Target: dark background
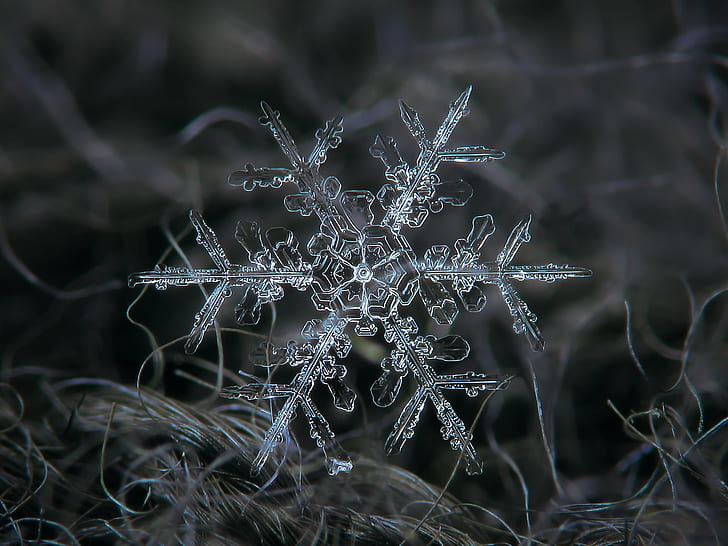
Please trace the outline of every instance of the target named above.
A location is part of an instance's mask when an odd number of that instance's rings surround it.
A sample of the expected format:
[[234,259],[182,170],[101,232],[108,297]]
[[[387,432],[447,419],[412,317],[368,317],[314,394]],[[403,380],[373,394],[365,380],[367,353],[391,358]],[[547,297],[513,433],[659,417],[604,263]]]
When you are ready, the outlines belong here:
[[[379,189],[383,167],[367,151],[377,133],[396,136],[403,155],[414,161],[416,150],[398,116],[397,99],[406,100],[434,132],[452,99],[472,83],[471,114],[461,122],[451,140],[457,144],[481,144],[508,151],[505,161],[475,167],[442,166],[441,174],[468,179],[476,193],[464,209],[447,209],[407,235],[417,251],[466,235],[474,214],[492,213],[499,229],[485,250],[492,260],[517,220],[532,213],[532,240],[519,254],[520,263],[567,263],[592,268],[595,276],[551,285],[525,283],[518,288],[537,315],[547,343],[544,354],[531,354],[524,338],[513,335],[506,308],[495,290],[483,314],[461,313],[450,331],[470,339],[472,354],[458,369],[518,375],[510,389],[495,395],[474,427],[475,444],[486,460],[485,475],[471,479],[460,470],[446,489],[458,499],[499,513],[513,530],[527,534],[526,505],[534,535],[544,541],[571,541],[587,528],[619,537],[634,525],[637,540],[696,543],[713,537],[704,518],[725,519],[727,435],[721,427],[702,436],[726,417],[727,297],[725,126],[728,102],[728,3],[650,1],[337,2],[103,2],[8,2],[0,10],[0,243],[2,380],[24,399],[27,425],[43,422],[46,410],[41,385],[85,376],[133,385],[142,362],[154,348],[186,334],[203,299],[195,288],[146,293],[130,316],[150,328],[156,341],[128,321],[125,312],[140,290],[125,287],[128,273],[152,268],[169,246],[165,231],[174,235],[195,266],[209,266],[188,229],[187,209],[201,210],[233,260],[243,259],[233,237],[236,220],[253,218],[266,227],[287,226],[305,243],[316,222],[284,211],[282,190],[261,189],[249,194],[226,184],[227,174],[251,161],[257,166],[287,166],[271,137],[257,122],[261,98],[279,110],[301,149],[309,150],[315,129],[339,113],[345,117],[344,143],[330,154],[322,172],[338,176],[345,188]],[[355,413],[344,417],[320,402],[352,456],[400,466],[438,487],[446,486],[457,457],[441,439],[431,410],[402,454],[385,459],[382,445],[404,400],[388,410],[374,408],[367,391],[387,347],[376,338],[355,341],[348,376],[361,394]],[[163,377],[152,386],[159,392],[194,405],[211,392],[177,372],[181,370],[211,384],[215,377],[182,353],[182,340],[168,348]],[[289,292],[252,332],[294,339],[306,319],[318,316],[307,297]],[[245,361],[257,339],[249,333],[223,333],[224,367],[262,376]],[[453,395],[454,405],[470,424],[482,400]],[[210,332],[197,356],[217,365],[218,349]],[[417,303],[410,311],[428,333],[440,333]],[[574,506],[613,502],[597,514]],[[313,449],[303,425],[298,435],[304,450]],[[220,325],[233,328],[232,309],[225,309]],[[10,413],[17,400],[9,393],[3,405]],[[183,263],[173,251],[168,263]]]

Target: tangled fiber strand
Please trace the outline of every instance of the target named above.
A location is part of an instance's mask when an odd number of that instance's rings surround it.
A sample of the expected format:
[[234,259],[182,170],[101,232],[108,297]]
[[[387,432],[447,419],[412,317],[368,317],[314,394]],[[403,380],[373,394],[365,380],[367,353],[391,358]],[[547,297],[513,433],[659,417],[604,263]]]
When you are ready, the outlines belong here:
[[[663,377],[664,388],[645,404],[646,409],[625,414],[609,399],[608,406],[622,423],[625,436],[637,444],[605,475],[571,482],[561,505],[543,513],[538,537],[548,543],[581,544],[721,544],[726,534],[725,514],[727,510],[728,490],[725,479],[725,460],[728,447],[728,418],[714,411],[715,400],[723,398],[713,371],[718,353],[725,353],[725,343],[716,341],[725,338],[725,290],[719,290],[706,297],[699,307],[691,297],[693,308],[681,351],[664,351],[677,366],[677,379]],[[622,499],[615,490],[614,500],[571,504],[568,498],[588,498],[593,491],[609,491],[608,480],[621,485]],[[641,364],[628,331],[629,350],[637,365]],[[660,381],[660,375],[645,373],[645,381]],[[724,317],[705,324],[707,315]]]
[[[429,520],[420,521],[416,504],[429,507],[441,492],[402,469],[361,461],[362,471],[336,480],[317,470],[306,476],[292,455],[277,467],[268,464],[260,475],[251,478],[250,467],[270,417],[251,404],[243,403],[206,410],[144,390],[144,410],[136,391],[110,382],[97,380],[74,380],[57,384],[52,390],[59,405],[39,421],[23,420],[6,429],[0,439],[0,479],[3,486],[1,542],[11,544],[35,539],[42,543],[117,541],[150,544],[292,544],[296,543],[385,544],[413,543],[455,545],[474,543],[469,533],[479,525],[465,524],[469,511],[456,507],[456,501],[445,494]],[[486,526],[481,522],[479,534],[486,535]]]

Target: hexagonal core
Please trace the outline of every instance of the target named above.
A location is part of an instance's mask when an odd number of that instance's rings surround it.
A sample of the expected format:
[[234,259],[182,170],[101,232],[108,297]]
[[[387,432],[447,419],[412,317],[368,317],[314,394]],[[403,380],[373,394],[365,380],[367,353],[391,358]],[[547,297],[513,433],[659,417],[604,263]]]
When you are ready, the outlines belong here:
[[364,283],[372,279],[373,275],[373,272],[370,266],[367,263],[363,262],[356,266],[354,272],[354,276],[356,280]]

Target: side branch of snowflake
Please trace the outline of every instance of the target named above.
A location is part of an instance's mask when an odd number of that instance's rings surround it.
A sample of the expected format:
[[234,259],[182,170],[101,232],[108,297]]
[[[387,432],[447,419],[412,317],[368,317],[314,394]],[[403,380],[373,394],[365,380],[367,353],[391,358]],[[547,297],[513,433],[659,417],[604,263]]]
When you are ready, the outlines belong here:
[[[468,474],[482,473],[483,465],[472,442],[472,434],[446,398],[446,391],[463,390],[470,396],[506,388],[511,378],[476,373],[438,374],[432,366],[433,361],[461,361],[470,354],[468,342],[456,334],[439,338],[419,335],[417,321],[403,313],[418,295],[431,317],[440,324],[452,324],[459,312],[458,302],[468,312],[479,312],[487,304],[485,285],[496,284],[513,319],[514,332],[525,334],[533,350],[543,350],[544,342],[536,318],[514,287],[514,281],[536,280],[546,282],[591,275],[588,269],[556,264],[518,266],[512,263],[521,246],[530,240],[531,217],[518,223],[494,261],[481,260],[481,250],[495,228],[491,214],[473,217],[470,232],[452,245],[433,245],[420,260],[403,234],[403,228],[417,228],[446,205],[465,206],[474,191],[464,180],[442,180],[436,171],[445,162],[487,162],[504,158],[505,153],[482,146],[448,147],[448,141],[458,122],[469,114],[470,87],[451,103],[448,113],[431,139],[415,110],[400,101],[400,116],[420,149],[414,166],[402,159],[394,138],[377,136],[369,152],[384,163],[386,182],[375,195],[366,190],[343,190],[339,178],[319,174],[329,151],[341,144],[342,117],[333,118],[315,133],[316,143],[308,157],[302,155],[277,111],[262,102],[261,124],[269,129],[291,167],[258,168],[250,164],[230,175],[229,182],[246,190],[295,184],[296,190],[283,199],[287,211],[318,218],[320,228],[305,245],[310,259],[304,259],[293,233],[284,228],[269,228],[263,236],[257,223],[240,221],[234,236],[247,252],[250,265],[232,264],[212,231],[196,211],[189,214],[199,242],[205,249],[216,267],[200,269],[159,265],[152,270],[130,276],[130,285],[151,284],[160,291],[170,286],[215,284],[196,317],[184,349],[195,352],[226,299],[238,288],[242,294],[234,313],[239,324],[257,324],[263,304],[282,299],[285,285],[309,292],[314,308],[327,318],[309,320],[302,329],[303,342],[280,347],[264,342],[251,355],[252,363],[262,366],[288,366],[299,370],[289,383],[255,383],[224,388],[222,397],[282,401],[252,466],[258,473],[282,443],[299,408],[308,421],[312,439],[323,449],[329,474],[350,470],[353,464],[336,439],[327,420],[314,403],[316,385],[326,386],[337,409],[352,412],[357,397],[345,381],[345,359],[350,349],[349,324],[357,336],[372,336],[381,328],[392,352],[380,362],[382,372],[370,389],[375,405],[385,407],[394,404],[406,380],[414,382],[414,391],[407,400],[385,444],[387,454],[398,453],[412,434],[429,400],[442,424],[441,435],[462,457]],[[382,212],[371,210],[376,202]]]

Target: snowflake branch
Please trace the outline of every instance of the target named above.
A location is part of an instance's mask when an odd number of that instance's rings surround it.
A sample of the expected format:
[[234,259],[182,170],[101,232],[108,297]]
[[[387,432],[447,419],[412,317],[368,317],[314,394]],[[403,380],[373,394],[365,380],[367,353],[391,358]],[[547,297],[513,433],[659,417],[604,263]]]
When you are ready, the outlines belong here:
[[[444,387],[452,389],[461,388],[456,383],[468,384],[468,379],[464,377],[453,378],[447,376],[440,378],[435,374],[431,366],[425,363],[425,356],[414,349],[416,345],[396,320],[388,320],[384,322],[386,339],[394,343],[399,351],[405,355],[406,366],[413,375],[418,386],[416,391],[403,410],[386,442],[385,447],[388,454],[399,453],[407,439],[411,438],[427,399],[431,400],[436,410],[437,415],[443,426],[441,433],[444,440],[450,440],[451,449],[462,452],[466,466],[466,472],[471,475],[482,473],[483,464],[471,442],[472,436],[449,402],[439,390]],[[472,377],[474,389],[501,388],[502,382],[491,384],[486,377],[476,374]]]
[[343,119],[340,115],[326,122],[325,126],[316,132],[316,143],[307,160],[301,156],[294,141],[285,125],[280,118],[280,113],[264,102],[260,102],[264,114],[260,120],[261,124],[268,127],[279,146],[292,165],[292,169],[258,168],[248,163],[243,170],[234,171],[228,178],[230,185],[241,186],[248,192],[258,187],[280,187],[283,183],[296,182],[300,193],[286,196],[284,203],[288,211],[308,216],[315,211],[321,222],[322,229],[344,239],[349,240],[361,237],[359,229],[351,217],[345,205],[338,199],[342,195],[340,181],[334,176],[322,177],[319,172],[319,168],[326,160],[328,151],[338,146],[341,142],[341,134],[343,130]]
[[440,323],[451,323],[458,310],[441,281],[451,281],[466,310],[473,313],[482,310],[487,302],[481,286],[485,284],[497,284],[513,319],[513,327],[516,334],[525,333],[533,350],[541,352],[544,348],[544,340],[536,323],[537,317],[528,307],[513,286],[512,281],[536,280],[549,283],[569,278],[588,277],[593,273],[585,268],[551,264],[531,266],[516,266],[510,265],[522,245],[532,239],[529,230],[531,222],[530,216],[519,222],[511,232],[506,243],[494,262],[479,263],[480,251],[488,238],[495,230],[491,214],[474,217],[468,237],[455,241],[455,255],[450,258],[450,249],[445,245],[435,245],[425,253],[425,263],[420,266],[420,276],[421,296],[432,316]]
[[484,282],[490,284],[497,284],[504,279],[511,279],[519,281],[534,280],[549,283],[570,278],[584,278],[592,276],[592,271],[586,268],[564,265],[549,264],[543,265],[510,266],[502,268],[495,262],[485,262],[474,266],[462,267],[445,266],[441,268],[432,268],[424,267],[420,269],[420,273],[428,278],[440,281],[453,281],[463,278]]
[[434,139],[430,141],[417,112],[400,100],[400,112],[402,120],[418,144],[420,151],[416,164],[413,168],[408,169],[400,157],[393,139],[377,137],[370,151],[372,155],[381,158],[387,168],[387,178],[395,182],[395,188],[385,184],[378,197],[387,211],[382,223],[397,231],[405,224],[414,227],[421,226],[428,214],[427,204],[432,212],[440,212],[444,201],[459,205],[464,204],[473,192],[462,180],[457,187],[450,188],[459,196],[453,199],[447,194],[441,200],[430,201],[435,195],[435,188],[440,182],[435,172],[442,161],[459,162],[484,162],[505,157],[504,152],[480,146],[467,146],[450,149],[444,148],[458,122],[469,113],[468,103],[473,86],[469,86],[450,106],[449,112],[438,129]]
[[286,126],[282,123],[279,112],[272,109],[265,101],[261,101],[260,106],[264,113],[260,120],[260,124],[269,128],[274,138],[285,155],[289,160],[294,169],[300,168],[303,163],[303,159],[298,151],[297,147]]
[[249,400],[286,397],[286,401],[281,409],[276,415],[252,464],[252,473],[258,474],[274,450],[283,440],[283,436],[294,417],[298,405],[302,406],[311,426],[311,435],[320,447],[331,446],[329,453],[325,452],[327,456],[327,468],[330,474],[351,470],[351,463],[347,456],[335,441],[335,437],[328,424],[311,400],[311,392],[316,383],[321,377],[327,364],[326,357],[331,349],[335,348],[336,341],[343,333],[347,320],[331,315],[322,325],[324,329],[320,334],[312,354],[303,362],[297,362],[302,368],[289,385],[262,385],[255,384],[238,387],[229,387],[223,390],[221,395],[230,398],[245,398]]
[[[313,279],[310,267],[299,260],[289,260],[288,267],[280,267],[276,269],[265,269],[262,265],[246,266],[231,263],[213,231],[198,212],[193,210],[189,212],[190,219],[197,233],[197,242],[203,246],[218,269],[200,269],[164,266],[157,265],[154,270],[129,275],[129,287],[145,284],[152,284],[158,290],[165,290],[169,286],[185,286],[191,284],[201,284],[217,283],[200,310],[195,316],[195,320],[185,345],[185,352],[193,353],[197,350],[207,330],[213,323],[225,300],[232,295],[232,289],[236,287],[248,287],[243,300],[248,300],[247,308],[241,311],[241,303],[236,310],[242,324],[256,324],[261,304],[283,297],[279,285],[286,284],[301,289],[311,283]],[[280,246],[266,249],[271,258],[284,256],[284,251]],[[294,255],[293,240],[287,241],[289,252],[285,256]],[[255,293],[251,294],[251,285]]]

